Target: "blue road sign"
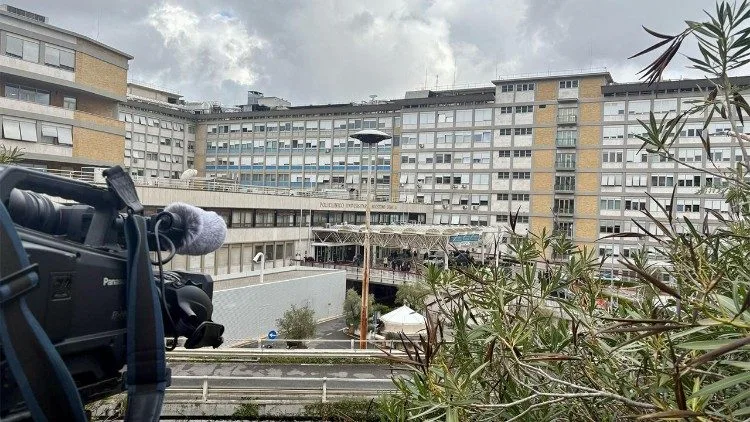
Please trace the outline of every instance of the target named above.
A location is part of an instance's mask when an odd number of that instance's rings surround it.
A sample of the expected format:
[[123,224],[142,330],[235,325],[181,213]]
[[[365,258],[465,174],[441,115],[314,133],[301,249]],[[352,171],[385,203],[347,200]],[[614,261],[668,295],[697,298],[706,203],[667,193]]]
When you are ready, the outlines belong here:
[[267,337],[272,340],[276,339],[278,336],[277,332],[273,330],[269,331],[269,332]]

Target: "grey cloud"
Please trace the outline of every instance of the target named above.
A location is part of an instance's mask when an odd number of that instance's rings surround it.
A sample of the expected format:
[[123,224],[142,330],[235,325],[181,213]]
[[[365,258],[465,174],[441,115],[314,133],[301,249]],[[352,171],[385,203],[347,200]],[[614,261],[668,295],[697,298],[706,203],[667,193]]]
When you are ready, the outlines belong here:
[[[487,83],[498,74],[520,73],[607,66],[618,81],[635,80],[637,71],[651,58],[627,60],[628,56],[654,42],[641,28],[641,24],[668,33],[678,31],[688,18],[702,19],[702,9],[713,3],[704,0],[624,1],[602,0],[429,0],[413,1],[321,0],[317,1],[291,0],[282,2],[214,0],[210,2],[195,0],[163,2],[78,0],[64,3],[53,0],[24,2],[23,7],[50,17],[52,23],[89,36],[135,56],[131,64],[130,76],[177,90],[190,99],[216,99],[232,105],[243,102],[248,88],[285,98],[296,104],[344,102],[366,99],[371,93],[383,98],[401,97],[406,90],[437,83]],[[185,34],[171,27],[175,18],[167,14],[158,19],[150,18],[152,11],[165,4],[180,7],[198,17],[202,24]],[[668,76],[696,75],[683,68],[686,62],[678,57]],[[244,40],[261,40],[263,45],[248,49],[246,43],[225,41],[215,33]],[[227,28],[226,17],[233,17],[231,32]],[[219,45],[234,52],[215,50]]]

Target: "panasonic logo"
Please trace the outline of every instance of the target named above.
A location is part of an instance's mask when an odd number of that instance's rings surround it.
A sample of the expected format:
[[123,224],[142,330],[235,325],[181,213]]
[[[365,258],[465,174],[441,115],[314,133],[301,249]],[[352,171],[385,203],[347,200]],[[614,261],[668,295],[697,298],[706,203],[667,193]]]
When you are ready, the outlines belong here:
[[123,279],[111,278],[104,277],[103,280],[103,286],[112,286],[121,285],[124,283]]

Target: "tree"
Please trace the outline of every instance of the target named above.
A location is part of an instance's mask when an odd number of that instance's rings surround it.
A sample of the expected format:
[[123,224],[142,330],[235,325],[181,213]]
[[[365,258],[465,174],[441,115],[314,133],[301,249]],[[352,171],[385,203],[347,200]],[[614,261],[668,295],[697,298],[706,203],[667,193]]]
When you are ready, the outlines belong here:
[[[349,289],[346,293],[343,308],[343,314],[345,322],[351,331],[356,327],[359,327],[361,314],[361,296],[355,289]],[[374,295],[370,293],[368,303],[368,317],[372,315],[373,311],[373,305],[375,301]]]
[[294,340],[311,338],[315,335],[316,323],[313,310],[307,305],[301,308],[292,305],[277,322],[281,334],[287,339],[294,339]]
[[22,161],[23,152],[18,147],[14,147],[10,148],[4,145],[0,145],[0,165],[5,164],[11,164]]
[[421,312],[425,310],[425,299],[433,293],[429,285],[421,282],[410,282],[399,285],[396,293],[395,302],[399,304],[406,305],[417,311]]
[[[409,358],[393,358],[413,368],[410,377],[395,380],[399,393],[384,401],[380,409],[394,420],[504,420],[513,421],[654,419],[742,420],[750,416],[750,256],[750,158],[746,152],[750,137],[738,130],[750,108],[728,72],[750,63],[750,5],[721,2],[704,22],[687,21],[687,29],[674,36],[646,30],[660,41],[636,56],[667,46],[665,51],[642,72],[649,84],[658,81],[682,44],[691,37],[697,41],[700,57],[688,57],[694,67],[706,73],[712,86],[700,100],[678,115],[658,118],[652,113],[644,125],[643,149],[711,177],[712,185],[700,189],[722,195],[730,210],[708,210],[702,222],[677,215],[674,190],[667,205],[653,197],[659,209],[642,212],[652,224],[636,233],[619,233],[617,237],[636,237],[648,248],[619,262],[636,274],[640,296],[618,302],[616,309],[597,306],[608,293],[597,276],[602,264],[593,251],[575,246],[554,234],[515,234],[515,219],[511,217],[507,261],[515,263],[508,272],[495,269],[463,269],[428,275],[426,280],[436,293],[438,310],[430,315],[427,334],[410,344]],[[713,141],[707,129],[716,115],[729,120],[732,130],[721,135],[738,144],[743,156],[733,168],[711,166]],[[706,169],[680,159],[674,148],[688,119],[703,119],[702,145],[710,162]],[[651,225],[659,228],[658,232],[647,230]]]

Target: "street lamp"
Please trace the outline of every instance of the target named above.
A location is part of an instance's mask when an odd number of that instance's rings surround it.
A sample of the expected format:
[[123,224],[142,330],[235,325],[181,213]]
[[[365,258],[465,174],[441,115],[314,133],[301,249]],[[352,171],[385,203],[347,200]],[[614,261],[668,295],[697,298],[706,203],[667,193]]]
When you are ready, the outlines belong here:
[[366,349],[367,338],[369,286],[369,277],[371,257],[370,256],[370,232],[371,210],[371,201],[372,153],[372,146],[384,140],[391,139],[391,136],[381,131],[370,129],[366,129],[350,135],[351,138],[358,139],[363,143],[368,145],[369,164],[368,169],[366,193],[366,204],[365,227],[363,270],[361,313],[360,318],[360,349]]

